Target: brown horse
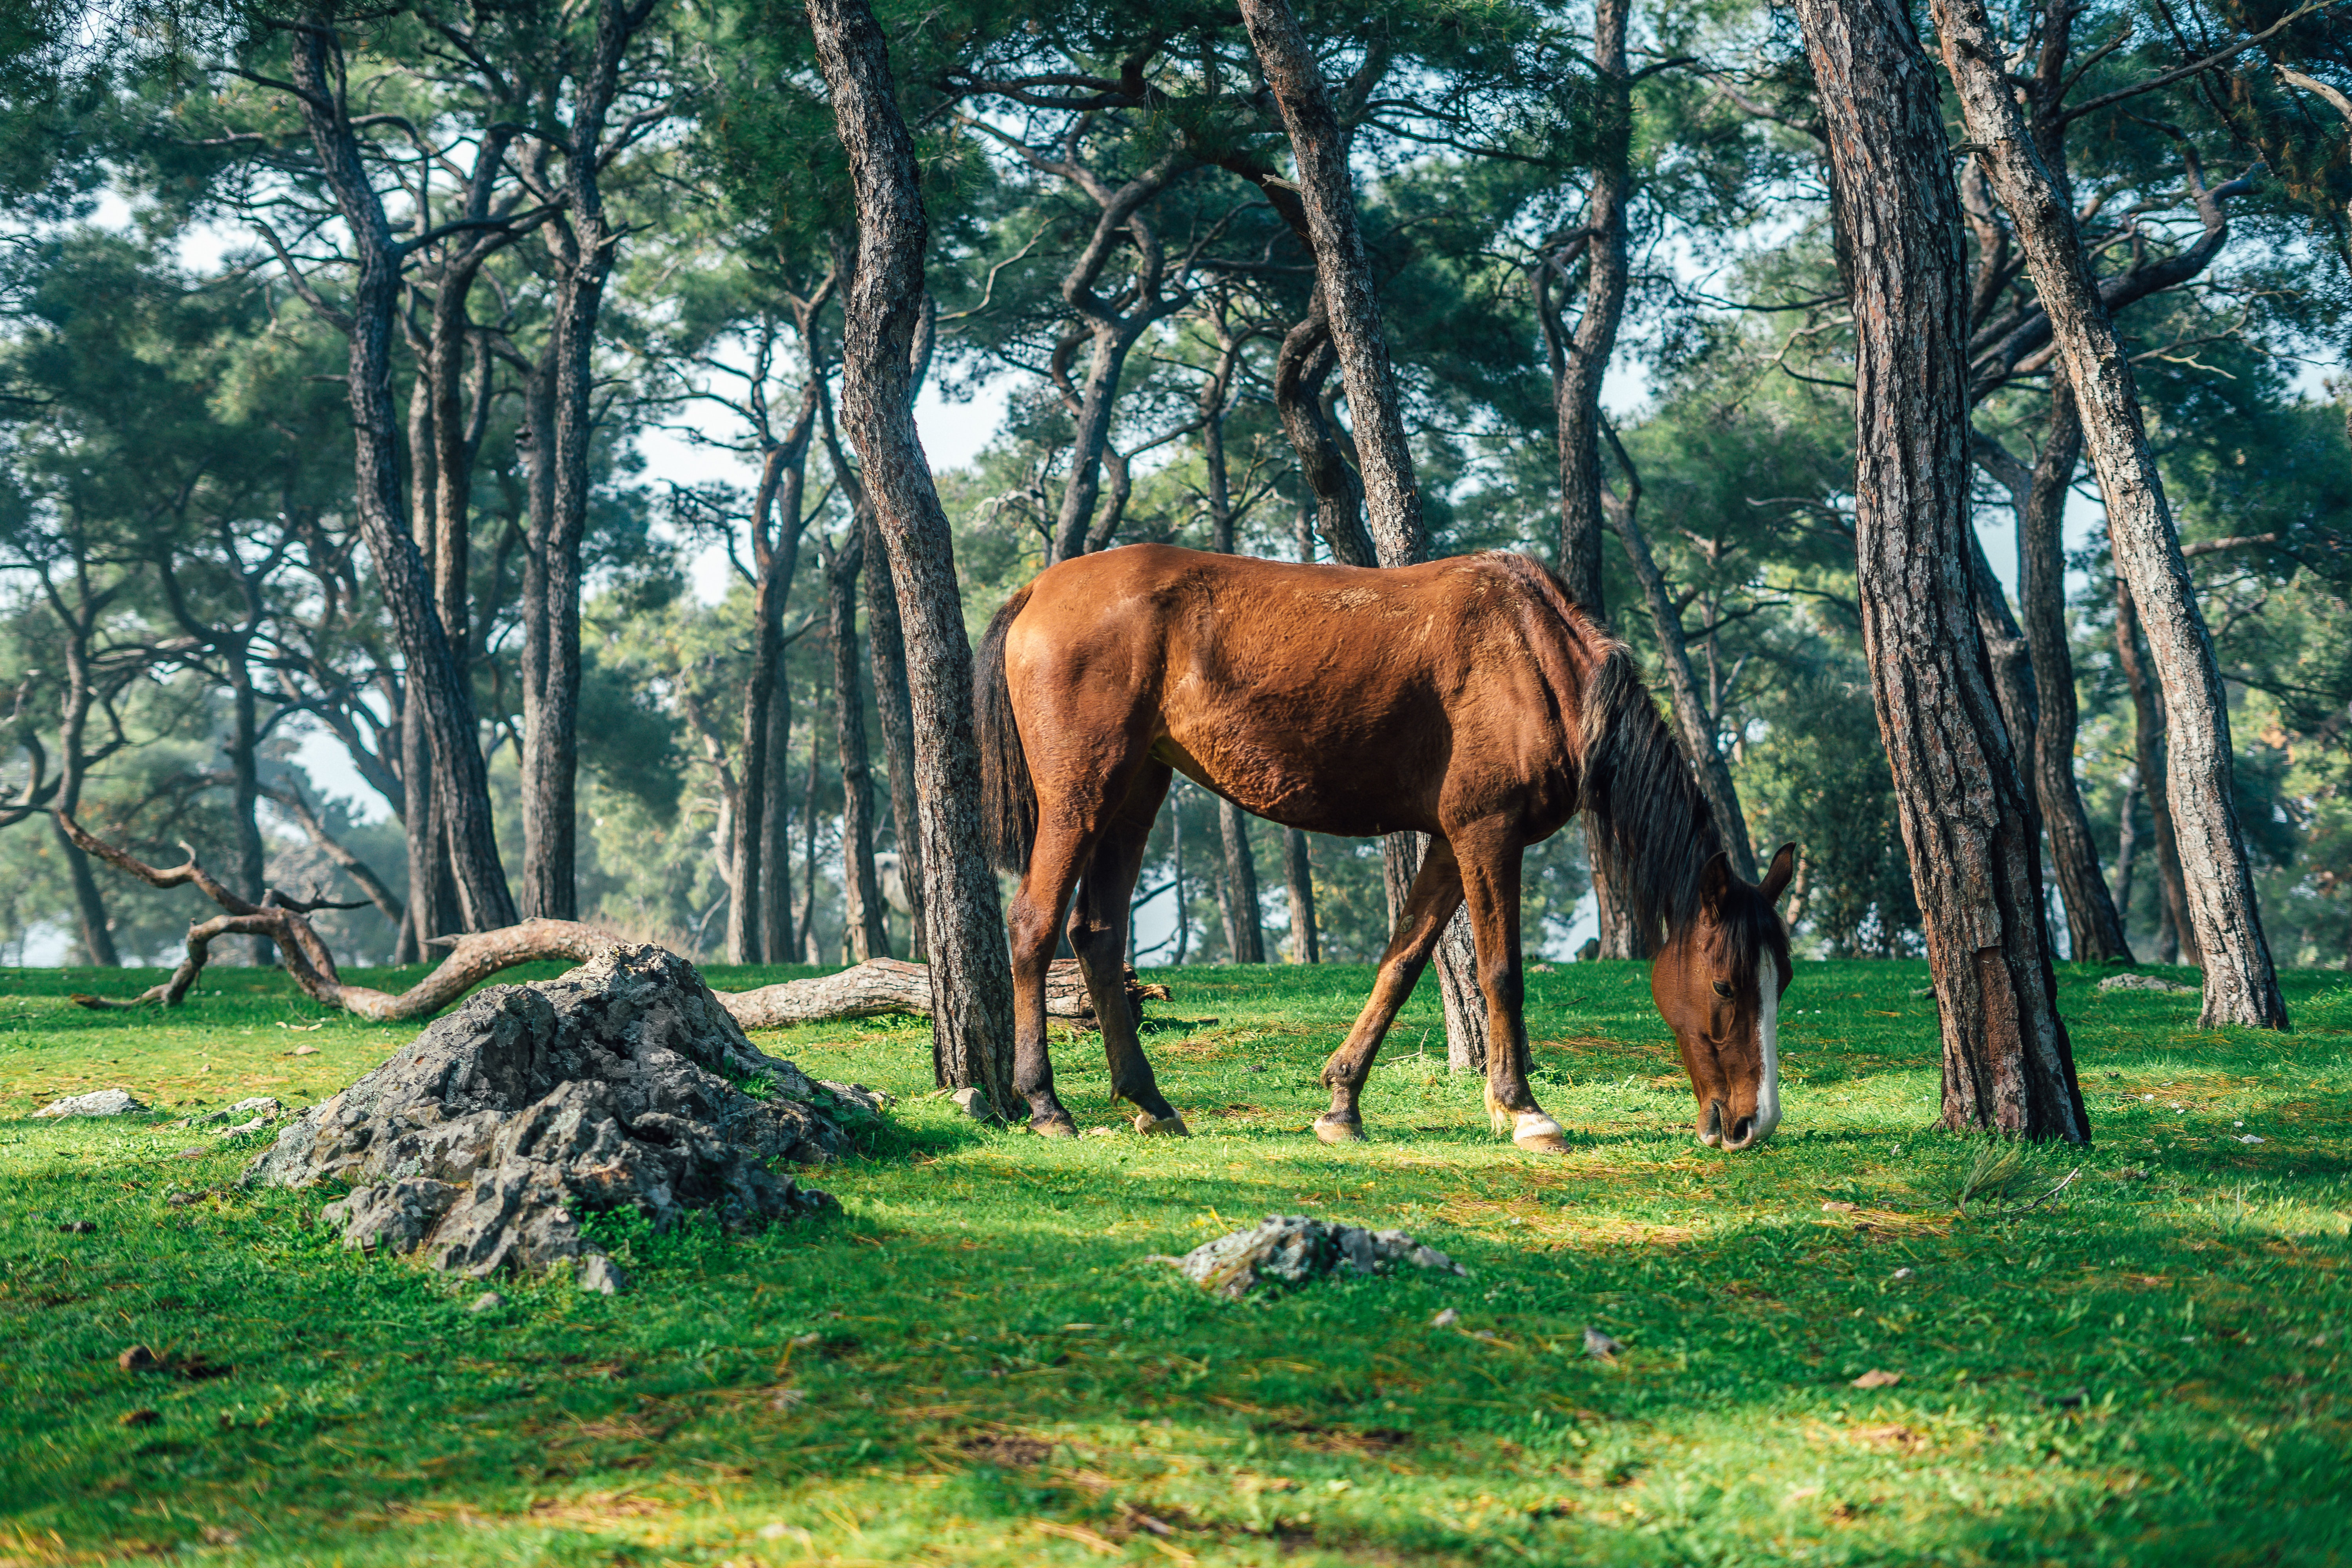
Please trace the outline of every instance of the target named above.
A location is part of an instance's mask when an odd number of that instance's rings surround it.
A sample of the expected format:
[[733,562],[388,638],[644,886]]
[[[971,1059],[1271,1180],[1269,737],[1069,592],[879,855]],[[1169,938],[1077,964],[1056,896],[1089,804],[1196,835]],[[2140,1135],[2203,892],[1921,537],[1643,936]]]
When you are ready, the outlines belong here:
[[1131,894],[1173,769],[1259,816],[1309,831],[1357,837],[1414,830],[1431,840],[1362,1014],[1321,1075],[1333,1100],[1315,1127],[1326,1142],[1362,1139],[1359,1097],[1382,1038],[1455,910],[1467,899],[1491,1035],[1486,1100],[1496,1131],[1534,1151],[1564,1148],[1563,1131],[1532,1097],[1521,1000],[1521,853],[1585,810],[1601,871],[1660,953],[1652,984],[1700,1101],[1699,1137],[1713,1146],[1745,1149],[1769,1136],[1779,1119],[1776,1013],[1790,973],[1787,934],[1774,904],[1789,879],[1792,847],[1782,848],[1760,888],[1731,872],[1706,802],[1623,647],[1596,627],[1545,569],[1513,553],[1486,553],[1389,570],[1301,565],[1139,544],[1055,564],[1017,593],[992,621],[980,653],[975,690],[988,835],[998,865],[1024,876],[1010,913],[1016,1010],[1015,1082],[1038,1132],[1068,1137],[1076,1125],[1055,1094],[1045,1026],[1045,974],[1075,888],[1066,931],[1094,995],[1116,1094],[1137,1106],[1139,1132],[1185,1132],[1141,1052],[1120,985]]

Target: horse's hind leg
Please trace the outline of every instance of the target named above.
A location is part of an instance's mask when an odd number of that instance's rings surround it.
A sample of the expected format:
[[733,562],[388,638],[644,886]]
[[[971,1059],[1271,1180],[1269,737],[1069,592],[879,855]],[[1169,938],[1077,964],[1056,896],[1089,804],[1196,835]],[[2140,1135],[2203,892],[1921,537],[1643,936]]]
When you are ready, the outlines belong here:
[[1480,985],[1487,1003],[1489,1040],[1486,1101],[1496,1133],[1507,1133],[1519,1147],[1553,1153],[1566,1148],[1564,1130],[1536,1103],[1528,1079],[1530,1058],[1524,1020],[1520,909],[1523,844],[1514,830],[1475,825],[1457,829],[1454,834],[1476,951]]
[[1033,847],[1028,868],[1010,906],[1007,920],[1014,988],[1014,1088],[1027,1102],[1032,1130],[1047,1136],[1076,1137],[1076,1125],[1055,1094],[1045,1022],[1046,973],[1056,944],[1062,912],[1078,876],[1082,857],[1088,852],[1090,833],[1072,830],[1062,813],[1051,826],[1043,819]]
[[1396,931],[1381,960],[1370,996],[1343,1045],[1327,1062],[1321,1079],[1332,1091],[1332,1105],[1314,1124],[1318,1137],[1329,1144],[1363,1139],[1359,1101],[1361,1089],[1393,1016],[1414,988],[1444,926],[1463,900],[1463,887],[1453,850],[1444,838],[1433,838],[1410,891]]
[[1171,770],[1163,763],[1149,763],[1140,771],[1123,802],[1115,809],[1098,838],[1068,921],[1068,934],[1085,975],[1103,1037],[1114,1095],[1138,1106],[1135,1129],[1142,1133],[1186,1135],[1188,1128],[1157,1087],[1155,1075],[1142,1052],[1123,982],[1132,894],[1142,866],[1149,837],[1170,783]]

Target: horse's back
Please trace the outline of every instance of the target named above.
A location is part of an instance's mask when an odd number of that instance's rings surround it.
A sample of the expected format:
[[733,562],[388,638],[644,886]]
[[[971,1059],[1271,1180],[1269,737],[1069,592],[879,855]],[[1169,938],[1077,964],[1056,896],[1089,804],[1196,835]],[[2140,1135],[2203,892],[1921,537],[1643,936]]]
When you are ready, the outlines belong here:
[[1517,789],[1530,773],[1555,772],[1567,742],[1546,667],[1560,663],[1553,632],[1569,630],[1527,575],[1540,569],[1502,555],[1454,557],[1393,570],[1312,565],[1139,544],[1072,559],[1041,574],[1006,638],[1006,658],[1034,764],[1084,768],[1117,735],[1258,815],[1318,831],[1361,836],[1409,827],[1435,832],[1448,788]]

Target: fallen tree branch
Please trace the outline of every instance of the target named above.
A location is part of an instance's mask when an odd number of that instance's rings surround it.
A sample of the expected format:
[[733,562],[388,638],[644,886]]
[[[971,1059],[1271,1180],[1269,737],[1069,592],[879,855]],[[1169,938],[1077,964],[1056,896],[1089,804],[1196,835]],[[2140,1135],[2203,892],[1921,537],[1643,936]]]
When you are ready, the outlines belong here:
[[[77,993],[69,999],[92,1010],[181,1005],[208,961],[210,943],[226,935],[261,935],[277,942],[288,973],[311,1000],[373,1022],[405,1022],[434,1016],[493,974],[520,964],[557,958],[583,963],[626,941],[615,933],[582,922],[538,918],[490,931],[427,939],[452,951],[430,973],[399,995],[341,982],[332,954],[305,917],[315,909],[360,906],[289,899],[273,888],[257,905],[229,890],[206,870],[185,842],[186,862],[176,868],[154,868],[95,836],[61,811],[54,815],[69,839],[85,852],[159,889],[194,885],[226,912],[190,927],[185,954],[169,979],[128,1000]],[[922,965],[882,958],[829,975],[787,982],[741,993],[713,992],[718,1000],[746,1030],[802,1023],[893,1015],[929,1016],[931,1002],[929,971]],[[1080,1026],[1097,1026],[1091,1001],[1075,959],[1052,963],[1047,983],[1047,1013]],[[1168,998],[1166,986],[1140,984],[1131,968],[1124,970],[1125,994],[1133,1016],[1139,1020],[1144,1000]]]

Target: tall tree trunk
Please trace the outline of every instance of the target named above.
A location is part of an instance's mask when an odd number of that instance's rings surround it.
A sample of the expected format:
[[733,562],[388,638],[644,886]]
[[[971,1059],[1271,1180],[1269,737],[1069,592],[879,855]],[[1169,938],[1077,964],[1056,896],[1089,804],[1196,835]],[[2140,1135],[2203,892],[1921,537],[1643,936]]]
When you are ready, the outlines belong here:
[[544,725],[552,632],[548,568],[556,532],[554,499],[556,450],[553,384],[556,345],[551,337],[524,381],[519,446],[523,449],[529,479],[519,605],[522,634],[519,657],[522,737],[520,759],[520,800],[524,844],[520,900],[526,918],[559,918],[543,906],[562,880],[551,869],[560,835],[551,817],[552,796],[542,782],[542,772],[558,759],[533,740]]
[[865,704],[856,623],[859,576],[865,559],[865,531],[855,517],[825,563],[837,752],[843,787],[842,843],[845,902],[845,942],[854,963],[890,954],[883,900],[874,862],[873,799],[864,712]]
[[[1427,559],[1428,540],[1393,374],[1358,218],[1345,137],[1319,68],[1286,0],[1242,0],[1243,19],[1290,138],[1298,175],[1299,195],[1317,261],[1318,285],[1347,393],[1367,525],[1381,565],[1391,568]],[[1436,960],[1447,1021],[1449,1062],[1458,1070],[1483,1070],[1487,1058],[1489,1026],[1466,910],[1458,910],[1437,944]],[[1409,866],[1416,871],[1422,849],[1414,835],[1392,835],[1383,849],[1393,917],[1403,906],[1393,885]]]
[[[1606,515],[1600,459],[1601,390],[1621,325],[1629,277],[1627,205],[1630,194],[1631,93],[1625,47],[1631,0],[1597,0],[1594,14],[1592,63],[1596,87],[1594,153],[1583,232],[1557,253],[1559,263],[1580,251],[1586,260],[1585,308],[1571,334],[1549,303],[1555,255],[1545,256],[1538,279],[1538,321],[1544,333],[1551,374],[1561,501],[1559,568],[1573,599],[1604,626],[1608,624],[1601,541]],[[1599,857],[1589,854],[1601,957],[1622,959],[1647,958],[1646,940],[1624,899],[1609,883]]]
[[[232,730],[230,740],[231,805],[236,836],[237,892],[257,904],[264,895],[266,876],[265,847],[258,822],[258,703],[252,679],[249,642],[224,648],[231,693]],[[277,957],[276,944],[264,939],[253,943],[249,961],[257,965],[269,965]]]
[[2119,574],[2116,580],[2117,661],[2133,702],[2136,768],[2148,801],[2163,911],[2157,951],[2158,962],[2203,966],[2188,908],[2188,894],[2177,842],[2168,790],[2150,782],[2168,779],[2166,715],[2162,694],[2150,670],[2147,651],[2141,635],[2137,605],[2127,581]]
[[2136,768],[2126,771],[2119,792],[2118,839],[2112,899],[2120,921],[2127,922],[2134,887],[2134,868],[2138,844],[2137,805],[2139,795],[2139,776]]
[[766,745],[771,784],[762,811],[763,867],[772,873],[761,876],[761,962],[771,965],[798,962],[792,890],[790,830],[792,816],[787,783],[792,718],[792,690],[786,669],[779,660],[776,689],[771,701]]
[[911,142],[893,94],[885,38],[866,0],[808,0],[817,51],[852,172],[860,231],[857,264],[845,314],[843,411],[889,557],[905,635],[914,726],[929,967],[933,977],[934,1073],[940,1083],[982,1088],[997,1113],[1009,1115],[1016,1102],[1012,1085],[1013,999],[1007,942],[995,878],[981,849],[980,764],[971,710],[972,659],[962,620],[952,537],[915,428],[909,398],[910,354],[923,316],[923,262],[928,236]]
[[745,682],[740,752],[742,759],[740,807],[732,822],[730,899],[726,940],[730,963],[761,963],[768,948],[761,927],[770,904],[763,885],[770,877],[785,875],[782,862],[768,859],[771,786],[781,789],[782,774],[772,769],[772,723],[782,646],[782,620],[796,573],[802,531],[806,460],[814,428],[819,390],[814,376],[792,426],[766,453],[750,521],[754,573],[752,662]]
[[1643,590],[1667,676],[1672,708],[1685,752],[1735,869],[1745,879],[1755,881],[1759,876],[1745,816],[1718,739],[1719,722],[1699,688],[1691,662],[1680,612],[1653,556],[1638,517],[1642,485],[1622,446],[1617,450],[1628,481],[1625,496],[1610,507],[1633,571]]
[[895,844],[900,858],[901,883],[909,905],[910,959],[922,960],[924,921],[921,845],[915,785],[912,698],[901,622],[884,544],[869,507],[861,510],[869,560],[877,564],[866,576],[869,657],[886,762]]
[[805,784],[802,817],[803,835],[803,899],[800,926],[805,962],[813,965],[823,963],[816,930],[816,902],[819,884],[816,847],[818,811],[822,778],[821,768],[822,749],[817,740],[817,728],[813,716],[809,742],[809,764]]
[[498,855],[474,703],[457,654],[435,608],[433,584],[415,543],[402,526],[397,434],[391,387],[392,336],[404,251],[394,242],[381,198],[373,185],[342,94],[341,61],[329,16],[318,14],[304,26],[289,30],[293,80],[320,170],[352,237],[357,265],[348,305],[349,391],[355,437],[355,510],[408,672],[409,700],[421,704],[434,756],[433,784],[456,850],[455,877],[473,930],[489,930],[514,923],[517,917]]
[[60,773],[50,823],[67,866],[75,898],[80,942],[84,955],[91,965],[118,968],[121,961],[110,933],[110,920],[87,856],[58,821],[58,816],[77,816],[86,773],[85,743],[88,718],[93,697],[89,659],[91,629],[96,618],[94,607],[78,618],[65,616],[67,634],[59,650],[68,669],[60,731]]
[[1883,743],[1889,756],[1937,991],[1944,1046],[1944,1125],[2077,1142],[2089,1137],[2047,945],[2036,825],[1997,704],[1976,619],[1969,553],[1969,479],[1965,390],[1967,343],[1960,216],[1938,106],[1937,79],[1904,10],[1890,0],[1800,0],[1798,8],[1832,153],[1840,223],[1851,237],[1851,286],[1856,326],[1856,537],[1862,620]]
[[2062,377],[2053,377],[2051,416],[2040,454],[2019,503],[2020,602],[2039,702],[2038,721],[2030,763],[2050,851],[2068,921],[2072,955],[2077,962],[2133,962],[2121,919],[2109,892],[2074,770],[2078,714],[2064,608],[2063,511],[2083,441],[2071,392]]
[[434,762],[425,716],[413,694],[413,685],[404,688],[402,718],[402,756],[404,802],[409,814],[403,822],[408,872],[408,937],[404,942],[400,963],[426,963],[432,955],[427,944],[433,937],[457,933],[463,928],[447,865],[447,839],[438,793],[431,787]]
[[2167,790],[2189,891],[2189,913],[2206,974],[2200,1024],[2285,1028],[2287,1015],[2263,932],[2236,808],[2226,694],[2149,447],[2131,366],[2100,293],[2071,207],[2059,195],[2028,127],[1981,0],[1935,0],[1938,30],[1965,122],[1999,198],[2012,217],[2066,377],[2079,405],[2084,438],[2105,497],[2117,569],[2132,586],[2165,695],[2168,731]]
[[1188,950],[1189,922],[1183,879],[1183,823],[1182,795],[1187,783],[1180,776],[1175,782],[1169,797],[1171,824],[1171,893],[1175,913],[1173,963],[1177,966],[1184,965]]

